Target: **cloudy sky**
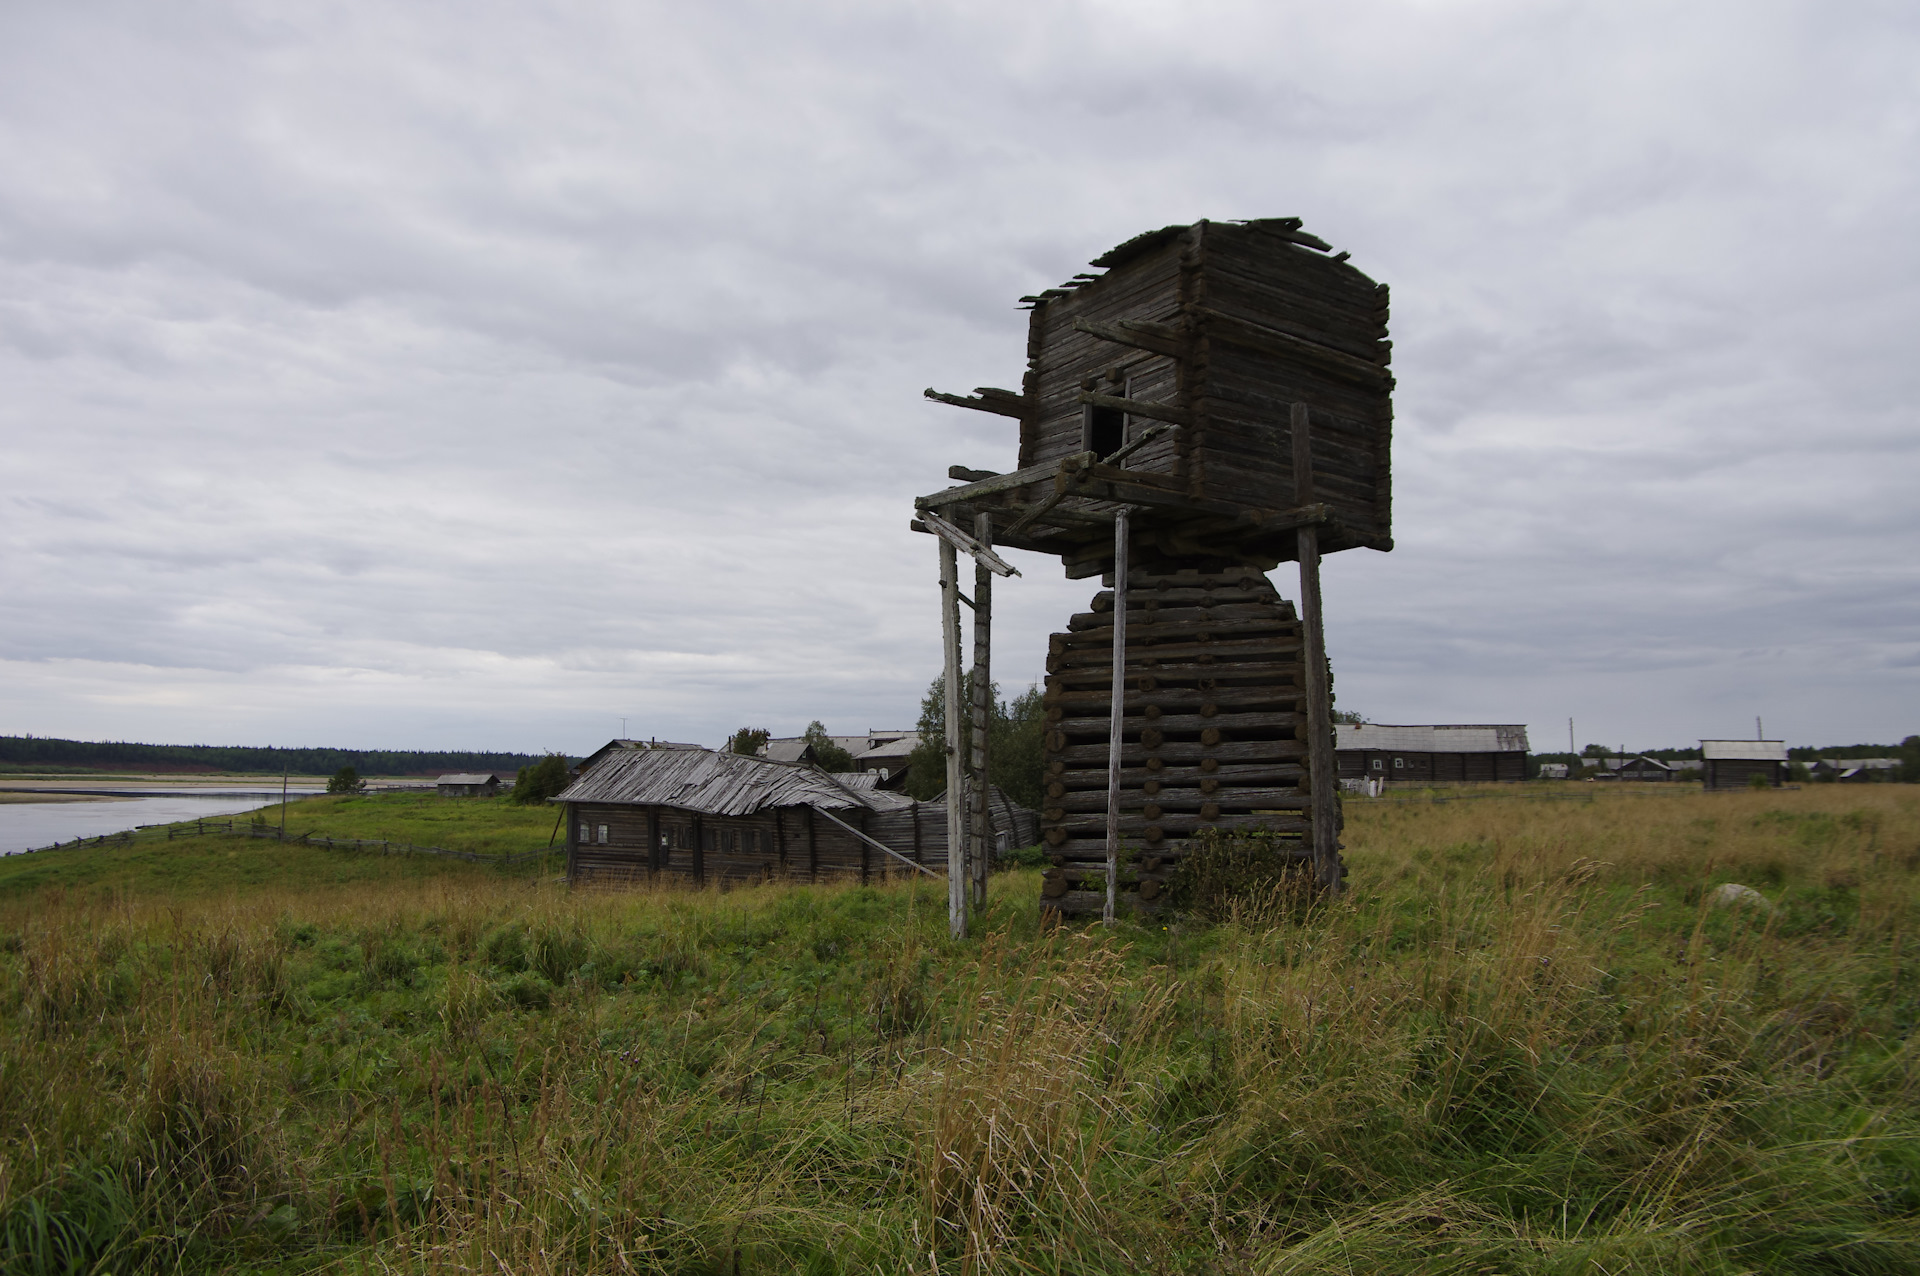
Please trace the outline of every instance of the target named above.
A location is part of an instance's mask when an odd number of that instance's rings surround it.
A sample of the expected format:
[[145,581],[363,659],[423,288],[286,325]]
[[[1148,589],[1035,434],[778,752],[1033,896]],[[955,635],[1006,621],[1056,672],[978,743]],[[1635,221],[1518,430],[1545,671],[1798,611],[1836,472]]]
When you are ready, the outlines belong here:
[[[1639,747],[1766,730],[1800,744],[1890,740],[1920,730],[1920,234],[1920,12],[1897,3],[995,3],[105,3],[17,0],[0,21],[0,733],[191,742],[586,750],[619,731],[715,743],[740,724],[847,731],[909,723],[939,659],[934,544],[906,530],[912,496],[943,486],[946,466],[1011,467],[1013,423],[922,401],[920,389],[1019,384],[1026,317],[1013,303],[1140,230],[1198,219],[1296,215],[1394,290],[1397,550],[1339,554],[1327,564],[1329,639],[1342,705],[1384,722],[1528,722],[1537,748],[1588,740]],[[1016,554],[1025,575],[999,589],[998,672],[1008,688],[1039,678],[1046,639],[1093,591],[1048,559]]]

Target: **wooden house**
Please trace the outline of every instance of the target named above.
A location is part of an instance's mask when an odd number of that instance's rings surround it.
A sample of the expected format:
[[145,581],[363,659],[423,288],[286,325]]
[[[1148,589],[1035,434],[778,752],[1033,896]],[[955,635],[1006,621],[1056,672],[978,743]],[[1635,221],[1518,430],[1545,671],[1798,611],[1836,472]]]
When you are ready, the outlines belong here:
[[876,880],[903,872],[933,873],[947,862],[946,808],[868,786],[877,776],[833,777],[810,766],[707,750],[635,750],[615,751],[554,799],[566,809],[568,879],[575,884],[661,879],[696,884],[767,881]]
[[443,797],[492,797],[498,794],[500,787],[499,777],[493,773],[455,773],[440,776],[436,781],[436,793]]
[[[1186,838],[1204,829],[1258,828],[1282,836],[1327,890],[1339,889],[1337,781],[1318,589],[1320,555],[1357,547],[1391,550],[1391,377],[1387,291],[1291,218],[1169,226],[1127,240],[1061,286],[1030,297],[1026,368],[1018,391],[992,387],[927,397],[1018,422],[1017,467],[1006,474],[952,467],[957,486],[917,499],[914,527],[942,538],[948,687],[959,687],[959,605],[974,607],[974,686],[986,685],[984,601],[993,575],[1013,572],[992,550],[1002,545],[1060,556],[1069,579],[1101,576],[1109,587],[1051,643],[1047,683],[1045,842],[1053,859],[1044,902],[1065,912],[1113,911],[1124,859],[1139,903],[1153,903]],[[950,788],[985,759],[958,757],[959,699],[950,693]],[[1285,560],[1300,563],[1299,611],[1263,575]],[[960,595],[952,554],[975,557],[974,598]],[[977,697],[970,713],[978,735],[987,711]]]
[[1524,781],[1529,743],[1524,725],[1392,725],[1369,724],[1335,726],[1335,748],[1342,779],[1371,779],[1400,782]]
[[698,744],[663,741],[656,739],[638,739],[616,738],[610,740],[571,768],[571,772],[576,776],[583,774],[609,755],[622,750],[655,749],[690,751],[702,751],[706,747]]
[[1614,773],[1619,780],[1649,782],[1671,782],[1680,768],[1664,761],[1643,755],[1619,759],[1619,764]]
[[1777,787],[1785,781],[1788,762],[1786,747],[1783,741],[1749,740],[1701,740],[1704,787],[1710,791],[1749,788],[1755,776],[1761,777],[1768,786]]

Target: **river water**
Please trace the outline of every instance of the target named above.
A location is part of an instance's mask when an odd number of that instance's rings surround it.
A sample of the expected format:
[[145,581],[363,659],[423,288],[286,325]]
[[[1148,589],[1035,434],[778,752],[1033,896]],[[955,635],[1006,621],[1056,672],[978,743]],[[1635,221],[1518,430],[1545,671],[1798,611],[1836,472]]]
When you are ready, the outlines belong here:
[[[251,811],[281,798],[278,784],[269,787],[231,786],[182,786],[157,793],[151,789],[116,789],[109,785],[90,792],[122,796],[122,800],[98,801],[0,802],[0,854],[10,854],[83,837],[93,837],[150,825],[202,818],[216,818]],[[306,796],[321,791],[311,786],[288,790],[291,797]]]

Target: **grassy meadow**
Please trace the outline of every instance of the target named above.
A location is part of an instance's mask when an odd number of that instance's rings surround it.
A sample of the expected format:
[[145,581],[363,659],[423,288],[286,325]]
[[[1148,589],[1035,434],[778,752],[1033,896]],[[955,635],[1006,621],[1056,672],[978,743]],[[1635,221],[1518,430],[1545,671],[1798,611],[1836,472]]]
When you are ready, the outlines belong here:
[[[1034,871],[1002,873],[971,941],[948,941],[939,884],[569,893],[545,873],[210,836],[0,861],[0,1271],[879,1273],[1568,1273],[1909,1272],[1920,1269],[1920,1091],[1913,1032],[1920,998],[1920,788],[1892,785],[1726,794],[1536,785],[1348,804],[1349,894],[1334,903],[1256,900],[1223,926],[1144,918],[1105,929],[1041,926]],[[289,829],[447,845],[455,833],[401,832],[434,812],[392,796],[298,804]],[[1759,889],[1769,907],[1714,908],[1709,892],[1726,881]],[[492,846],[544,845],[552,813],[536,812]],[[501,803],[471,802],[447,819],[523,818]]]

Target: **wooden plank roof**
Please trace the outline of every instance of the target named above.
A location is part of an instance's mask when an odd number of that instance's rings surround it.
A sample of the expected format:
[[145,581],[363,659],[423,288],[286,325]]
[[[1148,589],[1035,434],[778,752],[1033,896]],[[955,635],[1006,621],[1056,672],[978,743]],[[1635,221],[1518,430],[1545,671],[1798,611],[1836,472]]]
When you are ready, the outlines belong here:
[[854,792],[811,765],[780,762],[723,752],[643,749],[619,751],[609,756],[552,800],[561,802],[656,805],[720,816],[746,815],[774,807],[811,806],[826,809],[881,809],[871,794]]

